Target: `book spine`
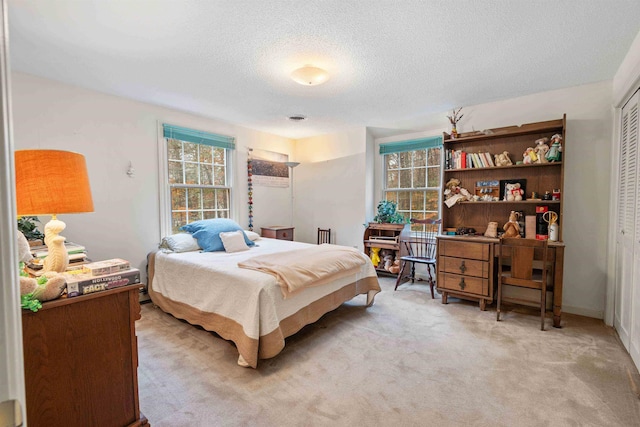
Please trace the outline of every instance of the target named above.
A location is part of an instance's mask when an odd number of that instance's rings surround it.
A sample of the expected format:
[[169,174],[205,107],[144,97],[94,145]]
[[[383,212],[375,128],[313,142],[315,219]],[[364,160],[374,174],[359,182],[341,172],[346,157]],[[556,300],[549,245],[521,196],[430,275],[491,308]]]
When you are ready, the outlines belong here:
[[128,271],[124,271],[120,273],[104,276],[100,276],[75,282],[67,282],[67,297],[70,298],[115,288],[131,284],[140,283],[140,272],[136,268]]

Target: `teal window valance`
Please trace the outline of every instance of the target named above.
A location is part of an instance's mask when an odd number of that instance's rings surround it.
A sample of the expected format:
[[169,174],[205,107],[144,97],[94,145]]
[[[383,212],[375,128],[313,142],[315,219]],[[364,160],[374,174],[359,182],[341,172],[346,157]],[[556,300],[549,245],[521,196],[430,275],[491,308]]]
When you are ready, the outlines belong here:
[[173,125],[163,124],[163,136],[167,138],[175,139],[194,143],[233,150],[235,147],[235,138],[227,136],[200,131]]
[[412,151],[422,149],[434,148],[442,146],[443,142],[442,136],[434,136],[432,137],[428,137],[410,140],[386,143],[380,144],[379,153],[383,155],[386,154],[396,153]]

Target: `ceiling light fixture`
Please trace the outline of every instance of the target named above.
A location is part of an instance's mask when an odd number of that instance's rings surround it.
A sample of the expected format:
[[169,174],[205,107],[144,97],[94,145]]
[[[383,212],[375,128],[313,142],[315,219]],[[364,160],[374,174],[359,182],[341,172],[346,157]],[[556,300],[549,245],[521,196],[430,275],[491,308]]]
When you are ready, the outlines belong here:
[[310,65],[304,65],[306,66],[294,70],[291,74],[292,79],[298,83],[307,86],[313,86],[321,84],[325,82],[329,79],[329,74],[326,70]]

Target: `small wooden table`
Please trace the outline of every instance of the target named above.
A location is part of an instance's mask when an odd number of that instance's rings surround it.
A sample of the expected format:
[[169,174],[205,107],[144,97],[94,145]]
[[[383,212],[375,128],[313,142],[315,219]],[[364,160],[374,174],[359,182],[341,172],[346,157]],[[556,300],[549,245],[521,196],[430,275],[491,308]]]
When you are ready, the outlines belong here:
[[261,227],[261,235],[262,237],[293,241],[294,235],[294,227],[286,226],[271,226],[267,227]]

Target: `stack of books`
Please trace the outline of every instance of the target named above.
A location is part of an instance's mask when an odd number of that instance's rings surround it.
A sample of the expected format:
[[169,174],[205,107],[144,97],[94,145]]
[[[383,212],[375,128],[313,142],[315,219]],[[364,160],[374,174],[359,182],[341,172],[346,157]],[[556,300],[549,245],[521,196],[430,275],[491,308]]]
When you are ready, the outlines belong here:
[[140,271],[135,268],[131,268],[128,261],[121,259],[113,259],[109,260],[84,264],[82,270],[69,271],[63,274],[67,283],[67,297],[69,298],[107,290],[131,284],[140,283]]
[[[69,264],[66,271],[82,270],[83,265],[90,262],[87,256],[87,252],[85,247],[75,243],[65,242],[69,258]],[[46,245],[40,245],[30,247],[33,258],[34,259],[25,266],[26,271],[33,276],[38,277],[43,274],[43,266],[44,260],[48,254],[48,249]]]

